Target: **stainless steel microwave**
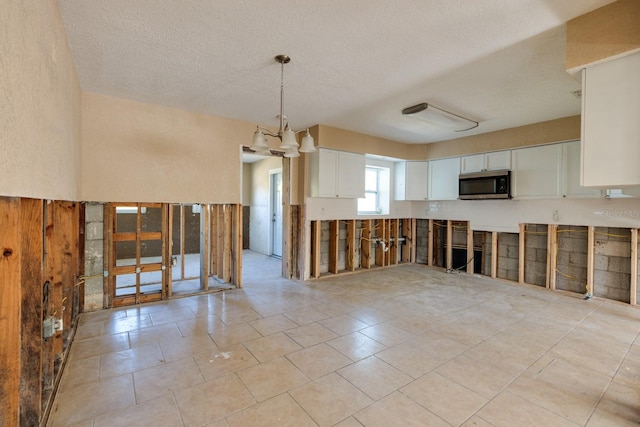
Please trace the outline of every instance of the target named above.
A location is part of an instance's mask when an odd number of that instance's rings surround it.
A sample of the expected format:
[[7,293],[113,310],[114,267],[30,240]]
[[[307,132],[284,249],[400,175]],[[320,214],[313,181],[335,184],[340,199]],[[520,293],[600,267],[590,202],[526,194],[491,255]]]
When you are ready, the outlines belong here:
[[487,171],[463,174],[459,175],[459,199],[463,200],[486,199],[511,199],[511,170],[497,170],[495,171]]

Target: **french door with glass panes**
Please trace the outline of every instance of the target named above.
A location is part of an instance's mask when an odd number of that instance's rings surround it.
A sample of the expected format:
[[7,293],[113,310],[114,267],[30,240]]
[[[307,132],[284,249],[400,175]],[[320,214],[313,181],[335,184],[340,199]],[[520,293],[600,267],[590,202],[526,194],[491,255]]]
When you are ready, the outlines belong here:
[[120,306],[160,300],[165,296],[170,272],[168,263],[169,257],[166,241],[168,226],[168,205],[159,203],[113,203],[107,205],[105,222],[110,234],[107,239],[108,252],[105,261],[108,266],[108,281],[112,306]]

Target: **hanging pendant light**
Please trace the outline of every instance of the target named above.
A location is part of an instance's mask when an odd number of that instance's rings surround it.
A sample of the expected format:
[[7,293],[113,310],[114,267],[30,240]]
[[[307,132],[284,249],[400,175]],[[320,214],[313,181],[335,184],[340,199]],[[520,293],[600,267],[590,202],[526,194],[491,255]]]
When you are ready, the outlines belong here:
[[299,157],[299,152],[310,153],[316,151],[314,139],[310,134],[309,129],[305,129],[306,133],[302,140],[302,147],[298,150],[299,145],[296,138],[296,134],[302,131],[295,131],[291,129],[288,123],[285,124],[284,105],[284,86],[283,81],[284,77],[284,65],[290,62],[290,57],[286,55],[277,55],[275,59],[281,66],[281,83],[280,100],[279,129],[277,133],[271,133],[265,128],[258,125],[253,137],[253,142],[250,148],[258,154],[270,154],[268,142],[266,136],[279,138],[281,141],[279,148],[284,151],[284,157]]

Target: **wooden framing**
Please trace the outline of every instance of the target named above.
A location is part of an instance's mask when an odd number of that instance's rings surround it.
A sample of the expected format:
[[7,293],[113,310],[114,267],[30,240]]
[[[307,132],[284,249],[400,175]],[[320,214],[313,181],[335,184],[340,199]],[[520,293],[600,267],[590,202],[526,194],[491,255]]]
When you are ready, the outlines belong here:
[[[207,291],[209,287],[209,282],[210,270],[209,272],[210,257],[209,252],[211,247],[210,238],[210,206],[207,204],[202,204],[200,212],[200,237],[199,241],[200,263],[200,270],[199,274],[201,290]],[[181,245],[184,245],[184,225],[181,237]],[[180,252],[184,259],[184,249]],[[182,263],[183,272],[184,270],[184,260]],[[184,205],[180,208],[184,209]],[[168,282],[172,282],[171,278]]]
[[474,273],[474,239],[473,230],[472,230],[469,222],[467,222],[467,239],[466,243],[467,247],[467,260],[466,271],[469,275]]
[[587,249],[587,281],[586,286],[587,296],[594,296],[594,276],[595,254],[595,226],[588,226]]
[[498,262],[498,234],[496,231],[492,231],[491,234],[491,278],[497,278]]
[[446,268],[450,270],[453,268],[453,249],[452,245],[453,239],[453,228],[451,220],[447,220],[446,225]]
[[556,289],[557,267],[557,261],[558,243],[557,232],[558,226],[554,224],[549,224],[548,227],[547,252],[547,279],[546,284],[548,289],[554,290]]
[[316,220],[310,222],[311,230],[311,248],[310,277],[316,278],[320,277],[320,270],[321,254],[320,250],[321,238],[321,220]]
[[525,224],[521,223],[519,225],[519,238],[518,261],[518,281],[521,285],[525,283],[525,253],[526,235]]
[[233,226],[234,232],[231,233],[236,237],[233,240],[231,257],[233,264],[231,282],[238,288],[242,288],[243,283],[242,278],[242,261],[243,239],[242,224],[243,226],[243,214],[242,205],[236,203],[233,207]]
[[399,238],[399,219],[389,219],[389,244],[388,259],[389,257],[388,265],[398,265],[399,249],[400,245]]
[[1,404],[0,409],[0,419],[7,425],[19,425],[19,398],[20,370],[21,360],[20,356],[21,318],[21,249],[20,222],[20,198],[4,198],[0,199],[0,243],[3,249],[0,258],[0,314],[0,365],[2,371],[0,385]]
[[630,285],[630,305],[637,305],[637,296],[638,274],[638,229],[634,228],[635,229],[631,229],[631,248]]
[[428,222],[428,226],[427,247],[427,266],[433,266],[434,256],[434,240],[433,242],[434,236],[434,220],[429,218]]
[[346,235],[346,245],[345,266],[346,271],[355,271],[356,267],[355,259],[356,249],[356,220],[349,220],[345,223],[347,224]]
[[366,269],[371,269],[371,258],[372,220],[366,219],[368,220],[362,220],[361,243],[360,267]]
[[329,265],[328,270],[330,273],[337,274],[338,272],[338,252],[339,230],[339,220],[333,220],[329,222],[330,227],[329,238]]
[[[386,242],[386,235],[387,230],[386,223],[385,219],[376,219],[374,228],[375,232],[375,238],[379,239],[383,242]],[[375,265],[380,267],[385,265],[385,261],[386,255],[382,244],[375,244]]]

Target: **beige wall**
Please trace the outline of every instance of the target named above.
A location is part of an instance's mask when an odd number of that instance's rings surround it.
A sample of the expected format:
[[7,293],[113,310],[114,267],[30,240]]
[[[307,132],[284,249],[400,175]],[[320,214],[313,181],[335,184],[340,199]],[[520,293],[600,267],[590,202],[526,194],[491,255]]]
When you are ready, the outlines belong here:
[[80,133],[80,87],[56,0],[25,0],[21,1],[4,1],[0,7],[0,99],[0,161],[3,175],[0,181],[0,195],[69,200],[77,200],[79,195]]
[[596,62],[630,51],[640,49],[640,0],[620,0],[569,21],[567,25],[566,66],[567,70],[574,70],[582,68],[587,65]]
[[82,199],[93,201],[117,201],[227,203],[241,203],[241,146],[249,141],[254,130],[253,124],[165,107],[83,92],[82,120]]
[[[432,143],[425,146],[416,148],[417,153],[412,153],[412,159],[432,159],[449,157],[507,149],[542,144],[580,139],[580,115],[565,118],[482,134],[451,140]],[[425,149],[425,153],[420,152]]]

